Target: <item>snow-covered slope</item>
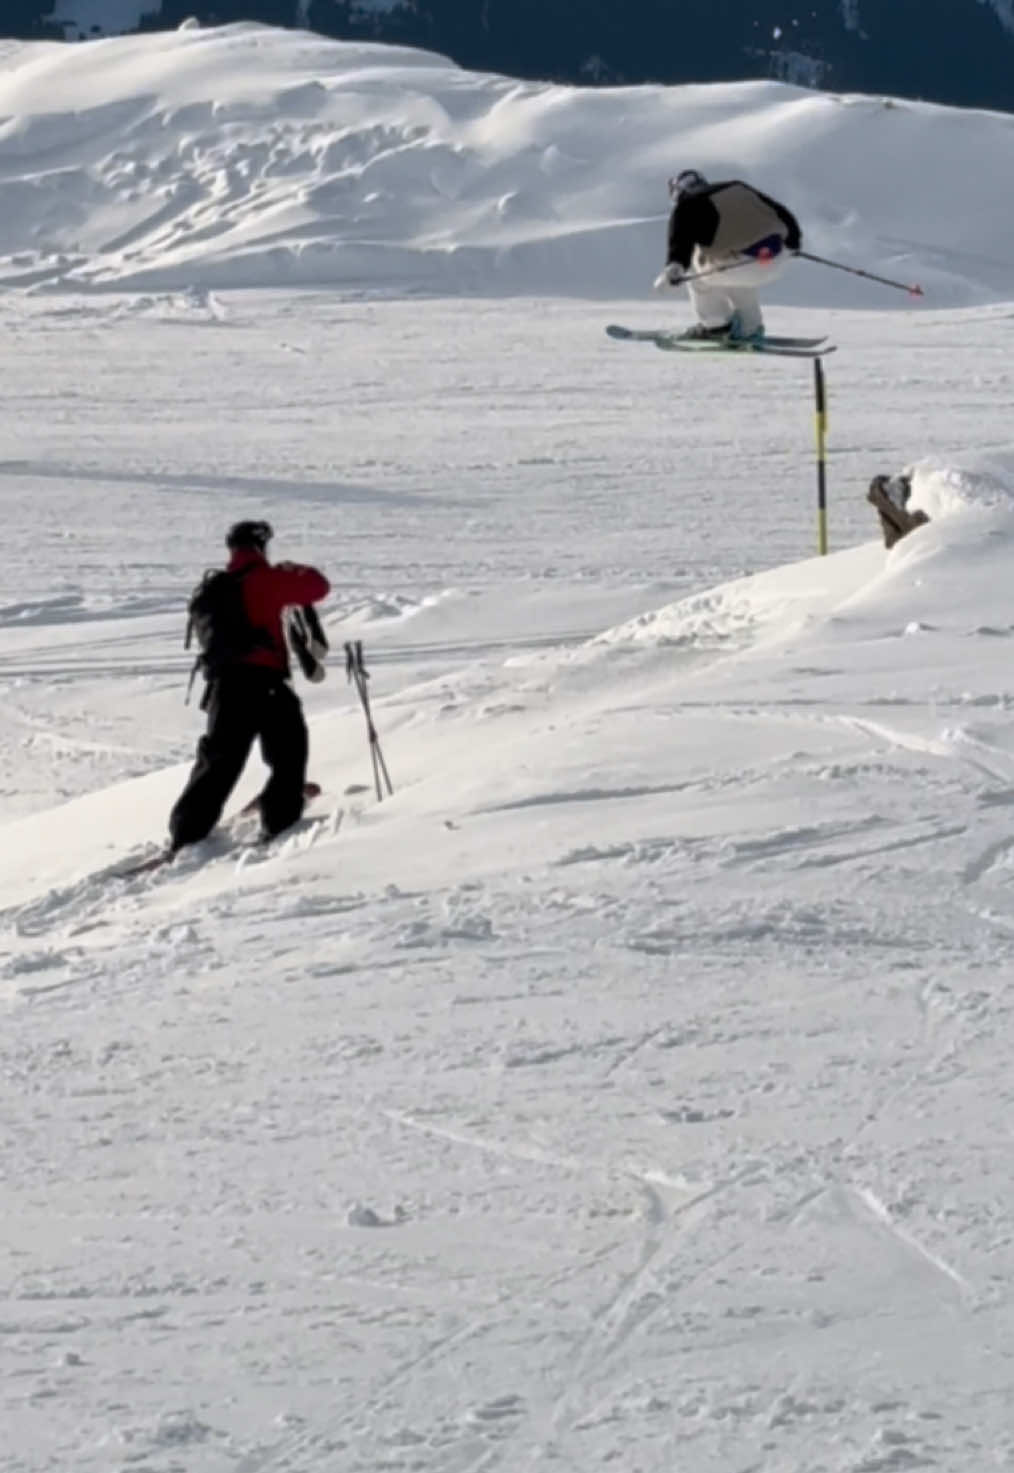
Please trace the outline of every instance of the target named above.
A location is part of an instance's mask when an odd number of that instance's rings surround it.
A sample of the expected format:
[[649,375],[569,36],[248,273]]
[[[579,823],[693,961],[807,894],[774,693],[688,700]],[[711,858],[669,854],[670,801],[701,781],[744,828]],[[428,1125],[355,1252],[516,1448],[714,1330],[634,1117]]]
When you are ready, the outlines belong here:
[[[0,282],[135,288],[320,284],[373,288],[615,295],[645,291],[664,253],[665,179],[682,165],[747,176],[790,203],[803,220],[810,249],[922,282],[940,305],[987,300],[1008,294],[1013,276],[1004,251],[1007,199],[983,171],[983,161],[1006,150],[1010,119],[996,114],[958,114],[926,104],[816,93],[769,82],[679,88],[575,89],[469,73],[430,53],[339,42],[245,24],[89,42],[7,45],[0,60],[0,157],[5,203],[0,229]],[[884,305],[882,293],[812,265],[800,265],[776,291],[787,302]]]
[[[834,648],[842,668],[834,672],[837,699],[867,705],[872,662],[892,681],[895,702],[909,705],[908,688],[925,689],[925,672],[897,638],[938,634],[934,676],[960,679],[969,640],[988,649],[1001,630],[984,619],[1005,621],[1014,608],[1007,586],[1014,530],[1014,470],[1007,482],[985,472],[951,472],[917,467],[912,505],[932,509],[933,524],[886,556],[877,542],[724,583],[618,625],[567,652],[530,653],[480,677],[478,694],[442,686],[442,697],[452,703],[436,720],[425,716],[432,694],[428,685],[404,692],[399,703],[420,708],[411,723],[411,770],[440,774],[421,800],[405,799],[388,822],[465,818],[478,786],[490,813],[528,807],[585,781],[589,753],[574,731],[615,721],[618,734],[596,744],[596,762],[652,764],[656,738],[635,719],[633,748],[627,719],[686,684],[695,694],[781,680],[794,660],[822,660]],[[33,816],[6,827],[7,851],[0,863],[0,894],[20,904],[85,876],[106,903],[109,879],[103,863],[157,833],[188,768],[181,766],[90,794],[41,817]],[[361,744],[355,722],[345,711],[318,724],[316,771],[329,794],[337,794]],[[432,855],[387,833],[376,876],[393,871],[411,885],[420,882]],[[456,730],[465,727],[464,750],[472,746],[474,724],[489,724],[486,757],[468,768],[457,755]],[[717,770],[721,768],[720,720],[707,713],[696,719]],[[994,685],[1006,655],[995,662],[975,656],[980,678]],[[506,730],[512,761],[500,766],[502,728]],[[255,773],[237,793],[237,808],[256,787]],[[893,648],[881,662],[869,650],[886,640]],[[913,735],[915,748],[948,747]],[[487,861],[498,868],[503,850],[495,844]],[[221,866],[215,880],[235,883],[228,866]],[[186,880],[192,892],[203,889],[201,875]],[[996,729],[1004,734],[1009,724],[1003,714]],[[737,741],[731,766],[742,759]],[[507,847],[517,860],[517,838]],[[634,664],[617,654],[637,653]]]
[[[0,636],[6,822],[0,861],[0,1063],[5,1079],[3,1413],[11,1473],[266,1470],[466,1469],[606,1463],[665,1473],[688,1447],[704,1473],[762,1461],[794,1472],[1002,1462],[1011,1453],[1007,1086],[1014,920],[1010,899],[1012,467],[1004,386],[1008,314],[836,316],[830,558],[805,559],[812,537],[806,379],[794,365],[686,363],[607,341],[586,305],[548,304],[534,341],[513,304],[337,302],[255,294],[200,308],[8,297],[1,310],[21,386],[0,411],[0,482],[9,533]],[[179,595],[241,508],[275,517],[280,552],[316,556],[335,578],[331,636],[364,637],[393,798],[374,801],[362,716],[338,677],[306,694],[322,802],[276,851],[247,851],[238,832],[142,881],[115,872],[160,833],[200,722],[184,705]],[[886,555],[859,478],[933,450],[916,471],[916,497],[934,521]],[[258,785],[256,762],[232,807]]]
[[[0,304],[0,1188],[0,1465],[9,1473],[512,1473],[518,1469],[802,1473],[1006,1467],[1014,1460],[1010,1097],[1014,760],[1014,452],[1010,424],[1011,307],[965,232],[976,209],[1006,238],[1014,207],[972,168],[972,142],[1000,147],[1005,120],[754,87],[589,94],[472,77],[424,54],[345,48],[249,28],[6,53],[6,230],[45,229],[10,265]],[[284,842],[257,849],[233,815],[263,776],[254,758],[218,837],[144,879],[119,873],[159,839],[203,722],[187,705],[181,605],[232,520],[270,518],[277,554],[316,561],[333,579],[324,615],[337,655],[324,685],[303,688],[322,799]],[[680,356],[606,338],[608,320],[678,321],[685,305],[634,299],[662,250],[658,190],[674,156],[751,173],[799,202],[818,243],[925,279],[927,304],[894,312],[772,303],[771,326],[828,333],[830,557],[815,559],[811,368],[784,360]],[[886,553],[864,491],[872,474],[910,466],[929,524]],[[939,215],[929,185],[913,194],[920,246],[901,249],[900,166],[880,140],[893,128],[917,179],[951,161],[969,213]],[[337,652],[364,638],[377,726],[396,791],[376,802],[364,723]],[[847,227],[823,212],[820,130],[829,151],[865,150]],[[236,284],[310,275],[315,250],[330,291],[236,291]],[[800,267],[785,293],[838,292],[837,278]],[[373,194],[376,213],[350,246],[349,223]]]
[[397,794],[374,803],[359,713],[334,694],[313,720],[314,768],[329,795],[309,825],[267,856],[226,842],[155,879],[120,881],[114,871],[159,826],[184,769],[168,769],[7,825],[0,874],[5,1073],[15,1084],[5,1161],[9,1260],[2,1342],[20,1374],[4,1381],[17,1472],[136,1461],[159,1470],[488,1467],[629,1460],[659,1473],[689,1444],[697,1468],[720,1470],[744,1455],[809,1469],[815,1437],[837,1468],[962,1464],[978,1446],[1001,1458],[1011,1442],[1006,1400],[1008,1261],[1005,1099],[1011,946],[1009,807],[1014,754],[1009,688],[1011,513],[998,476],[919,474],[916,494],[936,520],[889,556],[875,543],[698,593],[564,653],[530,651],[414,683],[385,661],[374,668],[378,721]]

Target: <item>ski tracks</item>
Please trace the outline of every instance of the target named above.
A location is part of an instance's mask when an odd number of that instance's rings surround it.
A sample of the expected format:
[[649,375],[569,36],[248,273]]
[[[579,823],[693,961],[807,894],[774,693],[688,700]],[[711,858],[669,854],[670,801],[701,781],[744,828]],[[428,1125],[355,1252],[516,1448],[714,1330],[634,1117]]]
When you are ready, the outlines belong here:
[[[852,1132],[823,1150],[808,1150],[781,1173],[788,1179],[803,1171],[811,1177],[811,1185],[777,1216],[785,1228],[796,1222],[819,1200],[826,1199],[840,1217],[869,1229],[900,1250],[906,1259],[930,1271],[949,1298],[956,1295],[966,1309],[975,1310],[979,1295],[973,1283],[943,1255],[934,1251],[915,1233],[900,1222],[882,1194],[862,1179],[876,1172],[873,1160],[859,1168],[855,1156],[880,1126],[891,1127],[900,1102],[923,1082],[930,1079],[943,1060],[957,1056],[960,1047],[952,1035],[958,1019],[953,1010],[941,1017],[933,1010],[933,984],[925,980],[914,998],[922,1017],[922,1056],[901,1082],[885,1092],[879,1101],[874,1102]],[[890,1172],[884,1166],[875,1174],[890,1183]]]
[[[959,762],[990,783],[1004,785],[978,795],[979,808],[1006,807],[1011,803],[1011,759],[1007,752],[962,729],[937,738],[923,737],[902,732],[884,723],[854,716],[844,716],[837,719],[843,724],[870,737],[873,741],[884,742],[899,750]],[[1014,848],[1014,838],[1006,835],[986,845],[962,866],[960,877],[966,885],[974,884],[1003,861]],[[969,825],[951,825],[940,829],[938,837],[958,837]],[[927,840],[935,836],[927,833]]]
[[[388,1109],[383,1114],[396,1125],[467,1150],[583,1176],[597,1176],[634,1186],[642,1199],[641,1230],[634,1267],[619,1276],[613,1289],[593,1313],[583,1337],[567,1345],[555,1392],[530,1402],[513,1392],[485,1402],[470,1414],[464,1439],[432,1449],[439,1463],[418,1462],[416,1466],[453,1467],[455,1473],[484,1473],[500,1466],[523,1469],[550,1455],[587,1408],[594,1380],[657,1312],[672,1301],[672,1287],[661,1288],[655,1281],[705,1223],[717,1199],[756,1177],[756,1162],[695,1192],[685,1181],[658,1171],[555,1153],[531,1142],[498,1140],[425,1121]],[[367,1431],[393,1389],[417,1371],[442,1360],[517,1313],[516,1297],[505,1289],[482,1315],[430,1344],[421,1353],[403,1362],[375,1388],[368,1401],[325,1426],[305,1430],[267,1449],[251,1453],[237,1465],[239,1473],[310,1473],[327,1452],[346,1446],[339,1435],[355,1420]],[[584,1276],[630,1247],[626,1233],[580,1259],[541,1285],[540,1302],[562,1281]],[[680,1280],[684,1289],[736,1250],[733,1244],[685,1271]],[[478,1435],[486,1445],[469,1457],[467,1447]],[[368,1466],[362,1458],[354,1466]]]
[[[613,1295],[595,1313],[585,1337],[568,1358],[571,1364],[560,1390],[521,1426],[509,1442],[491,1449],[466,1469],[464,1473],[483,1473],[508,1461],[512,1467],[529,1468],[544,1457],[559,1457],[558,1445],[586,1408],[593,1379],[640,1329],[666,1304],[672,1303],[672,1292],[655,1286],[654,1280],[677,1255],[688,1239],[707,1221],[711,1203],[753,1173],[750,1168],[713,1185],[681,1205],[667,1207],[664,1195],[647,1175],[639,1180],[645,1200],[645,1230],[636,1267],[620,1280]],[[705,1265],[684,1276],[683,1288],[734,1251],[732,1247],[716,1257],[709,1256]]]
[[[252,846],[229,833],[229,825],[201,845],[180,854],[170,865],[136,873],[124,868],[123,859],[85,875],[73,883],[48,889],[35,899],[0,912],[0,978],[14,978],[19,995],[32,996],[91,980],[101,974],[84,939],[103,931],[120,946],[134,930],[143,940],[152,926],[147,903],[168,879],[185,886],[188,880],[226,862],[236,877],[302,854],[322,840],[338,836],[346,813],[340,806],[325,817],[309,817],[268,845]],[[58,978],[25,986],[18,979],[27,972],[51,972],[59,968]],[[72,975],[63,975],[70,964]]]
[[886,1204],[870,1188],[850,1187],[848,1191],[851,1198],[869,1217],[876,1226],[881,1228],[908,1253],[918,1260],[927,1265],[944,1279],[949,1286],[956,1287],[965,1301],[971,1300],[974,1294],[973,1286],[962,1274],[941,1256],[930,1250],[913,1234],[896,1221]]

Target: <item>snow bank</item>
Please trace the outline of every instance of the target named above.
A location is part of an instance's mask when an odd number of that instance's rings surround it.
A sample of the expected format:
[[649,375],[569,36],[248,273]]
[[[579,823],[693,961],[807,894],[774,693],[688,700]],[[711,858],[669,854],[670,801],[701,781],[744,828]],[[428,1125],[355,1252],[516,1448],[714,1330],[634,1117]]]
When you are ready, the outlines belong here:
[[861,606],[868,618],[884,617],[893,627],[899,617],[898,602],[910,601],[912,618],[935,618],[935,605],[946,618],[958,612],[973,625],[979,616],[994,618],[997,605],[1007,603],[1005,570],[1014,554],[1014,451],[997,451],[986,457],[970,457],[965,467],[931,459],[903,468],[912,478],[911,507],[925,510],[932,522],[887,552],[876,542],[735,580],[642,615],[600,635],[594,644],[674,646],[697,652],[728,652],[782,639]]
[[[576,650],[557,649],[511,658],[499,672],[455,693],[445,678],[400,695],[396,709],[411,723],[411,764],[432,776],[431,786],[409,802],[410,820],[422,812],[453,812],[457,795],[495,789],[489,746],[475,748],[473,726],[493,714],[510,714],[511,766],[538,772],[544,785],[574,762],[556,732],[580,721],[575,713],[637,701],[639,680],[645,707],[680,690],[684,681],[750,682],[752,664],[770,680],[779,663],[830,645],[862,675],[869,642],[925,630],[978,631],[1014,624],[1009,568],[1014,552],[1014,503],[1008,495],[990,494],[988,479],[942,465],[915,470],[924,503],[939,500],[939,516],[888,552],[877,542],[736,579],[605,631]],[[164,830],[166,814],[187,773],[187,763],[81,797],[48,813],[29,816],[7,826],[0,862],[0,896],[8,907],[69,887],[69,894],[108,882],[110,872]],[[362,746],[358,723],[346,712],[318,721],[314,734],[315,774],[332,796],[330,822],[340,822],[344,779]],[[401,602],[350,610],[347,631],[412,614]],[[254,770],[247,773],[230,806],[237,810],[263,780]],[[546,727],[544,698],[531,703],[532,691],[552,691],[553,721]],[[626,655],[633,650],[649,656],[632,673]],[[444,717],[453,709],[459,734],[450,736]],[[228,870],[218,870],[214,883],[231,883]],[[203,892],[207,879],[198,868],[196,883]],[[724,673],[731,658],[736,674]]]
[[964,467],[931,460],[919,463],[909,468],[912,474],[912,506],[925,510],[932,519],[963,514],[974,508],[982,510],[1014,511],[1014,451],[1005,452],[999,450],[986,455],[977,454],[969,457]]

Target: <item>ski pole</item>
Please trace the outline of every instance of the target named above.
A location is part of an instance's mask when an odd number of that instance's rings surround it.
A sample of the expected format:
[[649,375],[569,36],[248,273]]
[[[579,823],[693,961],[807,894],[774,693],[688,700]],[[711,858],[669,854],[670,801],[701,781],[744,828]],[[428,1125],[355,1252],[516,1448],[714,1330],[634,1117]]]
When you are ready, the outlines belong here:
[[724,272],[741,268],[751,259],[758,260],[762,265],[772,258],[771,253],[762,254],[754,258],[741,259],[702,269],[686,275],[681,275],[678,285],[690,283]]
[[922,287],[917,284],[907,284],[858,268],[843,264],[803,250],[793,253],[803,259],[883,284],[883,285],[905,291],[912,296],[919,297],[924,295]]
[[362,641],[344,643],[347,679],[355,685],[363,709],[367,727],[375,785],[378,801],[383,799],[381,780],[382,776],[389,795],[393,795],[393,788],[379,743],[379,738],[373,723],[366,683],[369,677],[364,662]]
[[[924,293],[921,285],[903,283],[863,269],[836,262],[812,253],[800,250],[793,253],[797,257],[879,283],[894,288],[905,291],[914,297],[922,297]],[[689,283],[723,272],[739,268],[746,263],[741,259],[704,269],[681,277],[679,284]],[[759,253],[754,259],[762,263],[770,258],[770,254]]]

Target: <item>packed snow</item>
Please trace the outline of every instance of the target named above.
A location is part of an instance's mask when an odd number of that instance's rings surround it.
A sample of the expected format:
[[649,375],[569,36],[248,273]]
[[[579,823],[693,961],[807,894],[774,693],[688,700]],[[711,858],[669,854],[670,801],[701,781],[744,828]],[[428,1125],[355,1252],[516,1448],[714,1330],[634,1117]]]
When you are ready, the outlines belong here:
[[[3,1076],[0,1404],[4,1473],[454,1473],[611,1467],[630,1473],[835,1473],[1014,1467],[1009,989],[1014,961],[1014,445],[1010,417],[1014,269],[1003,257],[1014,209],[982,162],[1009,148],[1010,118],[763,85],[582,91],[469,74],[432,55],[242,26],[62,45],[8,45],[1,54],[0,476],[6,554],[0,574],[0,1060]],[[302,683],[320,797],[290,836],[260,848],[237,811],[264,778],[254,760],[219,834],[155,875],[121,873],[160,841],[202,725],[182,644],[185,595],[241,516],[269,517],[277,555],[315,562],[333,579],[323,616],[335,651],[323,686]],[[792,205],[815,252],[925,286],[922,304],[844,273],[796,262],[765,303],[771,330],[829,334],[829,557],[817,557],[812,383],[809,363],[671,354],[605,337],[606,323],[678,324],[689,308],[648,288],[664,257],[665,177],[682,165],[744,174]],[[886,553],[865,490],[872,475],[908,469],[928,523]],[[377,801],[363,714],[344,677],[342,641],[362,639],[392,795]]]

